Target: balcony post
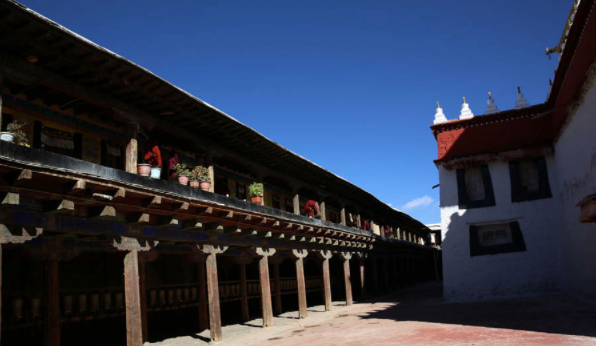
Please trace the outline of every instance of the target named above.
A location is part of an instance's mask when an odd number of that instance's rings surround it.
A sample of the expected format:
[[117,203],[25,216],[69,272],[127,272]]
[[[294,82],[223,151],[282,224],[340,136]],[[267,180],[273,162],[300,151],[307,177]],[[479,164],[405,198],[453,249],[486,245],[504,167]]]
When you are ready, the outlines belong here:
[[136,174],[137,173],[138,153],[138,146],[137,142],[138,132],[138,123],[128,123],[126,127],[126,137],[128,141],[126,148],[125,157],[125,172]]

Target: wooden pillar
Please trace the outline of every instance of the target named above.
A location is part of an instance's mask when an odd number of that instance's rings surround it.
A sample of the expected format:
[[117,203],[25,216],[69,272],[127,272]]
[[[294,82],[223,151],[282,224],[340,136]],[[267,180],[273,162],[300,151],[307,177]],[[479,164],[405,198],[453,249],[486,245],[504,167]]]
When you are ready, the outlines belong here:
[[250,320],[250,317],[248,303],[247,287],[246,268],[246,263],[240,263],[240,270],[241,292],[241,299],[242,313],[242,317],[245,322]]
[[344,226],[347,226],[346,217],[346,210],[344,206],[342,206],[340,213],[340,224]]
[[361,296],[362,301],[366,300],[366,295],[365,276],[365,257],[366,256],[363,255],[359,256],[360,274],[360,286],[362,298]]
[[353,304],[352,289],[351,285],[350,264],[349,262],[352,256],[352,254],[348,252],[342,252],[341,255],[343,262],[344,279],[345,285],[346,301],[346,305],[349,306]]
[[398,266],[396,262],[397,260],[394,256],[391,260],[393,268],[393,275],[394,279],[393,282],[394,286],[394,290],[398,290],[399,288],[399,275]]
[[386,257],[383,259],[384,267],[383,265],[384,284],[384,290],[387,294],[388,293],[390,292],[389,285],[390,274],[389,270],[388,261],[388,257]]
[[[2,98],[1,93],[3,86],[3,75],[4,74],[0,73],[0,130],[2,127]],[[1,53],[0,56],[1,58]]]
[[59,261],[52,256],[45,261],[46,288],[46,299],[45,320],[44,318],[45,326],[44,331],[46,346],[60,346],[60,325],[59,302]]
[[327,250],[321,250],[320,255],[323,260],[322,265],[323,281],[324,291],[325,311],[331,311],[332,309],[331,285],[330,280],[329,261],[332,256],[331,251]]
[[222,341],[221,315],[220,310],[219,292],[217,270],[217,259],[216,255],[225,252],[228,247],[226,246],[216,246],[208,244],[197,245],[197,247],[202,253],[206,255],[205,268],[206,269],[207,293],[209,314],[210,336],[212,341]]
[[321,201],[320,206],[319,204],[320,210],[319,209],[320,214],[320,220],[326,221],[326,203],[325,201]]
[[201,257],[199,260],[198,268],[198,274],[199,308],[199,329],[202,331],[208,329],[209,319],[208,300],[207,296],[206,277],[206,265],[205,258]]
[[375,296],[378,296],[379,294],[379,285],[378,274],[378,270],[377,265],[378,267],[378,262],[376,258],[372,258],[372,266],[373,284],[373,288]]
[[361,216],[362,215],[358,214],[356,220],[357,224],[357,228],[361,229],[362,227]]
[[211,186],[210,184],[209,192],[214,192],[215,188],[215,175],[214,170],[213,155],[212,151],[209,150],[206,155],[205,160],[205,166],[206,166],[208,170],[208,174],[211,181]]
[[280,258],[276,258],[274,262],[273,263],[273,275],[275,288],[274,289],[275,293],[274,310],[276,315],[281,315],[282,313],[281,290],[280,278],[279,267],[282,260]]
[[147,309],[146,286],[146,261],[145,254],[140,254],[139,259],[139,280],[140,302],[141,319],[142,327],[142,341],[144,342],[148,341],[148,316]]
[[298,249],[293,249],[292,253],[296,259],[296,266],[297,284],[298,296],[299,314],[299,318],[307,318],[307,303],[306,299],[305,278],[304,271],[303,260],[308,254],[308,250]]
[[300,198],[298,193],[295,193],[294,197],[293,198],[293,202],[294,214],[299,215],[301,214],[300,209]]
[[270,283],[268,263],[268,257],[273,255],[275,253],[275,249],[270,248],[268,249],[260,248],[256,248],[256,254],[262,257],[259,260],[259,274],[261,290],[262,316],[263,314],[263,327],[269,327],[273,326],[274,322],[272,309],[271,296]]
[[124,262],[124,281],[125,295],[126,317],[127,341],[127,346],[141,346],[143,342],[142,338],[141,307],[139,289],[139,277],[138,254],[137,250],[132,250],[125,255]]
[[134,123],[128,123],[126,129],[126,135],[129,141],[126,148],[125,157],[125,172],[137,174],[138,152],[137,136],[138,128],[138,124]]
[[[1,305],[2,299],[2,274],[3,270],[2,263],[2,242],[0,242],[0,331],[1,329],[1,317],[2,303]],[[0,122],[1,120],[1,95],[0,97]],[[1,73],[0,75],[0,83],[1,81]],[[1,82],[0,84],[0,91],[1,89]],[[0,339],[0,346],[1,344],[1,338]],[[0,337],[1,337],[1,333],[0,332]],[[1,122],[0,124],[1,126]]]

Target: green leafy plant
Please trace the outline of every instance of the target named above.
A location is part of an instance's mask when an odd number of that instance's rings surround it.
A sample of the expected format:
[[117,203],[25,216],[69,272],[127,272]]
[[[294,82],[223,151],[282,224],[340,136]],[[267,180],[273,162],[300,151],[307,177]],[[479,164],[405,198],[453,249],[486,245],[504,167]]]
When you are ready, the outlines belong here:
[[255,182],[249,186],[248,187],[248,193],[249,197],[263,196],[263,194],[264,188],[262,183],[257,183]]
[[23,120],[22,122],[15,120],[13,122],[7,125],[7,132],[9,132],[13,135],[13,139],[15,143],[20,144],[25,144],[29,141],[28,140],[25,133],[20,129],[27,124]]
[[207,168],[203,166],[196,166],[190,173],[189,178],[191,181],[210,182],[211,182],[211,180],[209,176],[209,172]]
[[183,176],[189,176],[191,172],[190,171],[187,167],[187,165],[183,163],[181,164],[179,163],[175,165],[176,174],[178,177]]

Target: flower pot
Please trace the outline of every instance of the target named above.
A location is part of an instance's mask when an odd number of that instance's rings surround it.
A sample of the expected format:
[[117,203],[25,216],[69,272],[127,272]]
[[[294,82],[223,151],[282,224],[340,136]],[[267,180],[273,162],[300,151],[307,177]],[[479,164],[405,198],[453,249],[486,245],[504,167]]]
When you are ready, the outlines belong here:
[[150,177],[154,179],[160,179],[161,175],[161,168],[159,167],[152,167],[150,173]]
[[151,168],[149,164],[138,164],[137,167],[138,174],[142,176],[146,177],[150,176],[151,170]]
[[198,182],[200,181],[190,181],[189,186],[190,184],[190,187],[194,188],[198,188],[200,183]]
[[263,196],[255,196],[251,197],[251,199],[252,203],[259,204],[259,205],[262,204],[262,200]]
[[201,190],[205,191],[209,191],[211,184],[211,182],[206,181],[202,181],[201,183],[200,181],[200,186]]
[[189,177],[184,175],[180,175],[182,176],[178,176],[178,182],[183,185],[187,185],[189,180]]
[[13,142],[14,138],[13,134],[9,132],[0,132],[0,140],[11,142]]

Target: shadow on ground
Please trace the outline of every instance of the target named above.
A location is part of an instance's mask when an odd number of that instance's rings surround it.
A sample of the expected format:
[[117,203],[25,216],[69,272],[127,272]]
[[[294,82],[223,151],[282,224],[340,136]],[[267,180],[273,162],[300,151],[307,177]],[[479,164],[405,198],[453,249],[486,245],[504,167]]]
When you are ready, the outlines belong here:
[[465,303],[444,303],[442,299],[442,286],[438,283],[427,283],[403,290],[393,295],[380,298],[374,301],[381,303],[396,303],[396,305],[360,316],[361,318],[376,319],[387,319],[397,321],[412,321],[507,329],[582,336],[596,337],[596,309],[592,306],[582,304],[564,295],[558,295],[508,299]]

